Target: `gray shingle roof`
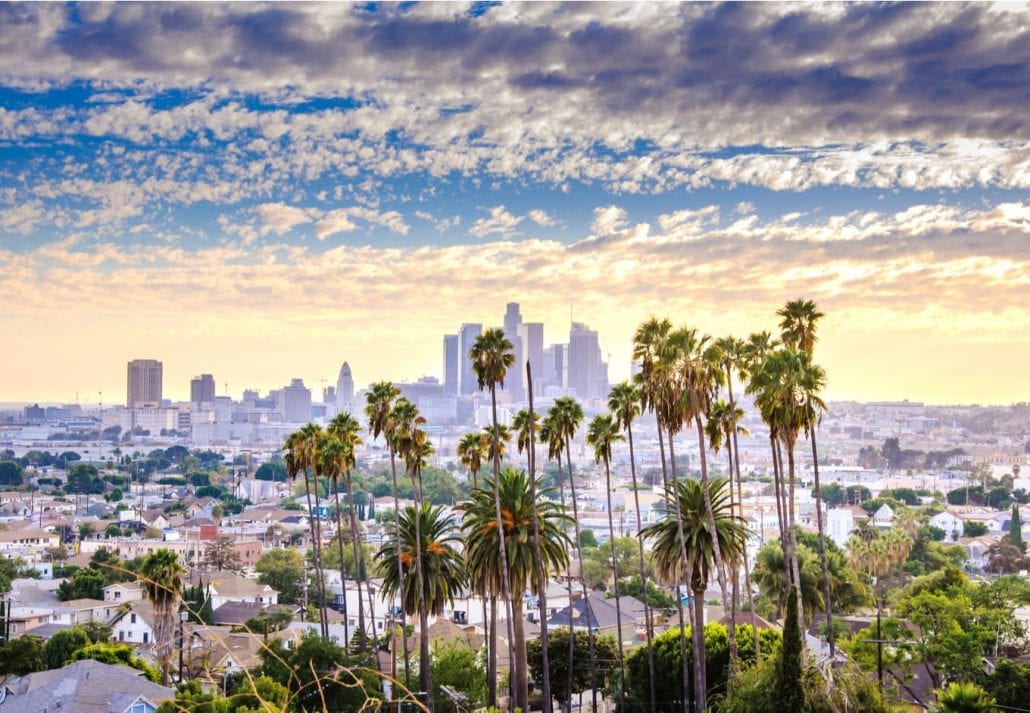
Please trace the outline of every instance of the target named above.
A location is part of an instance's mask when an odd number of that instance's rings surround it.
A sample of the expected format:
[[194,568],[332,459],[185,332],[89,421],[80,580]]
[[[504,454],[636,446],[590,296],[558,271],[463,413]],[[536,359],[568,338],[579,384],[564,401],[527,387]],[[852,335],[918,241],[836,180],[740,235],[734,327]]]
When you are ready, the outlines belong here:
[[31,674],[7,683],[8,695],[0,708],[0,712],[15,711],[22,713],[50,713],[54,711],[74,711],[78,713],[122,713],[141,696],[155,704],[174,696],[174,689],[149,682],[140,671],[123,665],[111,665],[89,659],[76,662],[62,668]]

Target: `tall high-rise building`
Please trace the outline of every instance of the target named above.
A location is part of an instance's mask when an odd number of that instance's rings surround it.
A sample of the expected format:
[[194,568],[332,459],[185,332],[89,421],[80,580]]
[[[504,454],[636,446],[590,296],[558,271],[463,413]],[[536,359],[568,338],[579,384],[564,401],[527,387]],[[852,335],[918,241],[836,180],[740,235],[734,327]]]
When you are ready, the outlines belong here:
[[473,369],[469,353],[475,343],[476,338],[482,334],[482,324],[472,323],[462,324],[459,334],[460,354],[460,395],[472,395],[478,391],[478,383],[476,375]]
[[336,388],[336,403],[340,409],[348,409],[353,408],[354,394],[354,382],[349,364],[345,361],[342,366],[339,375]]
[[450,394],[457,394],[459,389],[460,356],[459,341],[458,335],[445,335],[443,343],[443,380],[445,393]]
[[216,390],[215,380],[211,374],[202,374],[191,379],[190,392],[191,396],[190,401],[194,403],[214,403]]
[[519,333],[522,320],[519,303],[507,303],[503,324],[505,335],[512,344],[515,358],[514,368],[509,371],[505,381],[504,388],[511,393],[516,400],[524,399],[524,352],[523,343]]
[[127,392],[126,407],[131,408],[137,408],[147,404],[155,404],[160,405],[163,395],[163,366],[161,361],[150,359],[138,359],[127,362]]
[[570,331],[568,362],[568,386],[575,390],[577,396],[582,399],[590,399],[605,396],[607,387],[607,366],[602,359],[598,341],[598,332],[589,329],[585,324],[573,322]]
[[554,344],[544,350],[544,358],[543,377],[545,381],[545,386],[552,386],[563,388],[567,387],[567,365],[568,345],[560,344]]
[[544,323],[522,323],[519,328],[519,335],[523,352],[522,369],[524,373],[525,361],[529,361],[532,367],[534,394],[539,397],[543,392],[542,385],[545,379],[544,350],[543,344],[544,338]]
[[302,379],[294,377],[289,385],[279,392],[280,406],[284,421],[290,423],[307,423],[311,417],[311,407],[312,403],[311,392],[304,384]]

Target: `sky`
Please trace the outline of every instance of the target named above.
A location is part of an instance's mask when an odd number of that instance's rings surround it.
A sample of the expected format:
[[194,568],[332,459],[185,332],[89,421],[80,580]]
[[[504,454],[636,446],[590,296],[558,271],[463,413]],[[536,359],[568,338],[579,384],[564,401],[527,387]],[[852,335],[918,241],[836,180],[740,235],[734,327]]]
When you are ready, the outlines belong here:
[[524,320],[545,322],[545,343],[567,341],[570,316],[598,330],[613,381],[628,376],[632,330],[652,314],[719,336],[776,328],[775,310],[790,298],[814,299],[825,313],[815,357],[827,370],[829,399],[914,399],[937,403],[1006,403],[1030,400],[1030,15],[1027,4],[347,3],[0,4],[0,401],[123,401],[128,359],[162,359],[166,397],[187,398],[190,376],[213,372],[219,393],[278,387],[299,376],[316,389],[348,360],[358,383],[441,374],[442,336],[468,321],[500,326],[506,302],[520,302]]

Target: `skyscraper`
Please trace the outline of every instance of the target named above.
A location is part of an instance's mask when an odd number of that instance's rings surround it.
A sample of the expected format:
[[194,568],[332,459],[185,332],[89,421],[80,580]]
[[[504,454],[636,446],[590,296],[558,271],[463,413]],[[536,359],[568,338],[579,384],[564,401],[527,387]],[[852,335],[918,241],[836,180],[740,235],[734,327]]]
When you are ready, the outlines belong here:
[[339,375],[336,388],[336,398],[337,406],[341,409],[348,409],[353,408],[354,394],[354,383],[349,365],[345,360],[342,366]]
[[482,334],[482,324],[468,323],[462,325],[459,332],[460,352],[460,395],[472,395],[478,391],[478,384],[476,375],[473,369],[469,353],[475,342],[476,338]]
[[127,395],[126,404],[128,408],[136,408],[148,404],[161,404],[163,393],[162,387],[163,373],[162,361],[150,359],[138,359],[127,362]]
[[571,326],[568,359],[568,385],[575,390],[577,396],[584,400],[605,396],[607,385],[607,366],[602,360],[598,340],[598,333],[588,328],[585,324],[573,322]]
[[311,406],[312,402],[310,390],[304,386],[303,380],[299,378],[294,378],[289,385],[280,391],[280,405],[284,421],[290,423],[307,423],[311,417]]
[[523,356],[521,368],[524,374],[526,360],[530,361],[532,368],[534,393],[537,397],[543,393],[542,385],[545,378],[544,351],[543,343],[544,339],[544,327],[542,323],[522,323],[519,328],[519,335],[521,343]]
[[460,355],[459,342],[458,335],[445,335],[443,343],[443,380],[445,393],[450,394],[457,394],[459,387]]
[[216,386],[212,374],[202,374],[191,379],[190,392],[191,396],[189,400],[193,403],[214,403],[215,399]]
[[523,343],[519,333],[522,320],[519,303],[507,303],[504,319],[504,334],[512,344],[515,358],[513,367],[505,378],[504,388],[511,393],[516,400],[524,399],[524,354]]

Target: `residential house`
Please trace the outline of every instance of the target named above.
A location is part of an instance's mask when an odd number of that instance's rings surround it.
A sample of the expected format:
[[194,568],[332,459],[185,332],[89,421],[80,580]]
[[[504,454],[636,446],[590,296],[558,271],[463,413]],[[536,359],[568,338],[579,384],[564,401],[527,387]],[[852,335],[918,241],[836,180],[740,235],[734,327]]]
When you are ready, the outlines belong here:
[[881,529],[889,529],[893,527],[894,513],[893,509],[889,505],[884,504],[876,511],[872,517],[874,527]]
[[53,605],[51,622],[73,626],[96,621],[106,623],[118,612],[119,605],[113,602],[93,599],[70,600]]
[[11,606],[9,620],[11,638],[15,638],[31,631],[36,628],[51,623],[52,609],[46,606]]
[[154,616],[152,604],[146,598],[125,604],[113,617],[110,623],[112,627],[112,639],[119,642],[140,645],[147,645],[154,642]]
[[42,550],[49,547],[55,547],[61,542],[58,534],[40,529],[9,529],[0,531],[0,552],[18,549],[29,549]]
[[117,583],[109,585],[103,588],[104,594],[104,598],[105,602],[126,603],[143,599],[144,595],[143,589],[140,582],[132,582],[128,583]]
[[[593,592],[585,599],[581,599],[572,603],[571,607],[565,607],[549,619],[548,627],[570,626],[570,609],[571,611],[571,624],[574,629],[593,629],[595,633],[618,635],[615,598],[606,599],[602,593]],[[635,643],[638,639],[638,633],[645,631],[645,608],[641,601],[629,596],[618,597],[622,621],[621,638],[624,642]]]
[[0,713],[71,711],[78,713],[154,713],[161,702],[174,697],[174,689],[153,683],[145,678],[142,672],[128,666],[107,664],[91,659],[85,659],[60,668],[35,673],[8,681],[2,685],[4,695],[0,697]]
[[931,517],[928,522],[930,526],[938,528],[945,532],[944,542],[952,543],[957,542],[960,537],[962,537],[964,522],[962,518],[956,514],[948,511],[944,511]]
[[228,602],[242,602],[259,604],[265,606],[278,604],[278,592],[269,586],[247,578],[228,572],[210,573],[208,583],[211,591],[212,607],[216,609]]

